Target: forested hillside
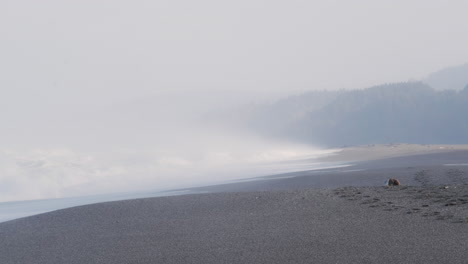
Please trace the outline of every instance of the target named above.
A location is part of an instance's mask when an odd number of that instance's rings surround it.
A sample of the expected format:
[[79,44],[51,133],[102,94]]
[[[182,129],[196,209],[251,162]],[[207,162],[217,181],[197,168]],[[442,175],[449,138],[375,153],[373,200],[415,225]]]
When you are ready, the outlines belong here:
[[361,90],[324,92],[312,92],[297,96],[288,98],[269,105],[253,107],[242,112],[233,122],[241,123],[250,129],[265,135],[327,146],[353,145],[396,142],[428,144],[447,144],[468,143],[468,88],[457,91],[452,90],[438,91],[421,82],[408,82],[382,85]]

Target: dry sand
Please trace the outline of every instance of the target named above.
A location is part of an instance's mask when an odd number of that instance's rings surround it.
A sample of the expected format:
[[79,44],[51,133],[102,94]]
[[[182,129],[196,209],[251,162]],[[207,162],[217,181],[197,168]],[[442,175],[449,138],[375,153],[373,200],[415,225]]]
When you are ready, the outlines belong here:
[[[352,168],[296,173],[249,182],[200,188],[196,190],[216,192],[212,193],[111,202],[71,208],[11,221],[0,224],[0,263],[237,263],[468,263],[468,168],[463,162],[468,163],[468,151],[452,151],[400,157],[357,163]],[[401,179],[404,186],[390,188],[380,186],[389,175]]]
[[410,144],[395,143],[393,144],[376,144],[341,148],[338,152],[321,159],[322,161],[343,162],[365,161],[383,159],[395,157],[439,153],[446,153],[454,151],[468,151],[468,145],[432,145]]

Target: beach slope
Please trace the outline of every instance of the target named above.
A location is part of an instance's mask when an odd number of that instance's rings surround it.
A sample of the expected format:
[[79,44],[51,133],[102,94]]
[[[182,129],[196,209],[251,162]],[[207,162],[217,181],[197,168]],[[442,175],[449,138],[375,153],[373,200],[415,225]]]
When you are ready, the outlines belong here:
[[[301,263],[468,263],[468,190],[467,151],[455,150],[388,157],[384,159],[358,162],[348,168],[300,173],[240,183],[215,186],[198,189],[210,193],[120,201],[80,206],[0,223],[0,264],[25,263],[72,263]],[[390,176],[402,180],[403,186],[383,187],[383,181]]]
[[[16,220],[0,224],[0,263],[6,263],[239,263],[465,263],[468,258],[468,215],[467,204],[457,200],[454,205],[446,206],[453,197],[466,197],[468,193],[467,185],[458,185],[444,189],[435,187],[429,192],[426,187],[397,188],[373,187],[350,187],[331,190],[313,189],[294,191],[227,193],[207,194],[132,200],[82,206]],[[430,193],[441,196],[448,191],[457,191],[439,202],[425,196]]]

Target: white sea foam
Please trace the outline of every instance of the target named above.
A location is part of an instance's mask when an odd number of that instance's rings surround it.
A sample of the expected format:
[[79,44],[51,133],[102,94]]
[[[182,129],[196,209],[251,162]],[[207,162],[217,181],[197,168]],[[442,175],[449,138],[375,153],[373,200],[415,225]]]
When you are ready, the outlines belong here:
[[146,149],[113,149],[105,151],[84,152],[66,148],[46,148],[23,150],[0,150],[0,201],[11,201],[59,198],[122,192],[149,190],[164,190],[224,182],[229,180],[311,169],[324,166],[313,161],[316,157],[332,154],[335,150],[320,150],[313,147],[275,142],[241,140],[234,143],[231,139],[203,147],[203,142],[199,142],[199,147],[194,144],[185,150],[183,147]]
[[254,177],[297,171],[320,169],[338,166],[317,162],[316,158],[334,153],[337,150],[322,150],[300,145],[259,142],[255,143],[244,141],[233,147],[222,149],[224,146],[202,149],[197,153],[192,150],[188,152],[158,149],[151,151],[118,150],[105,152],[83,152],[64,149],[4,150],[0,151],[0,222],[22,217],[74,206],[100,202],[137,198],[176,195],[181,192],[168,192],[169,189],[192,187],[243,180],[250,180]]

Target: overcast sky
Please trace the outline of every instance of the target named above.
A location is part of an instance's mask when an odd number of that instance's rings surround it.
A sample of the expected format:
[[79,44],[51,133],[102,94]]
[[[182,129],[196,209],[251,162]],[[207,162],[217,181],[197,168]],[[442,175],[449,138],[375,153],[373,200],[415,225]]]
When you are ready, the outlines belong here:
[[376,1],[372,0],[344,1],[298,1],[247,0],[229,1],[205,0],[194,1],[184,0],[96,0],[65,1],[61,0],[2,0],[0,4],[0,82],[1,96],[5,98],[12,94],[46,100],[52,96],[57,99],[118,100],[171,91],[252,91],[263,94],[286,93],[316,89],[361,88],[380,83],[418,79],[441,68],[468,62],[468,27],[466,21],[468,1],[414,0]]

